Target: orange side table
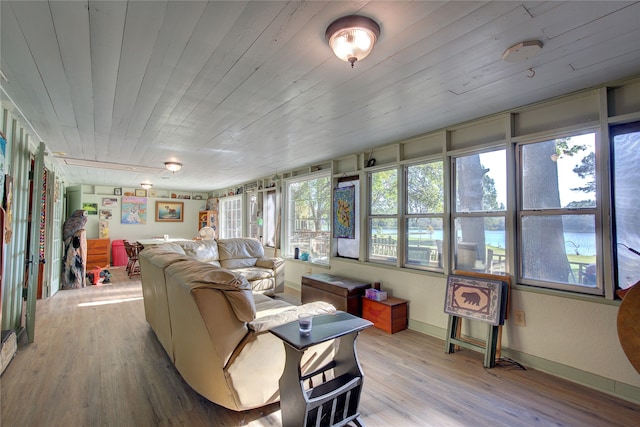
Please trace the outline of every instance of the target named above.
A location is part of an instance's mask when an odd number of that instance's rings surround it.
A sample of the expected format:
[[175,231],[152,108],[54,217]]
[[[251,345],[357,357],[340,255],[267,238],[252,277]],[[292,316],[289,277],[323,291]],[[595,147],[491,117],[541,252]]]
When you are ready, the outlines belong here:
[[408,301],[399,298],[391,297],[383,301],[377,301],[363,297],[362,300],[362,317],[367,320],[373,322],[374,326],[391,334],[398,332],[407,328],[408,322],[407,318],[408,312]]

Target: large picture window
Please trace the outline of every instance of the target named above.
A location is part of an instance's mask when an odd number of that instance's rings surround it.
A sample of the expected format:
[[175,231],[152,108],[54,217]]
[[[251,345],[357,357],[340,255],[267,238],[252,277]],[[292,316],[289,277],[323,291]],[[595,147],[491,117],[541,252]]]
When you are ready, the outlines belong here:
[[596,133],[589,133],[519,145],[519,245],[520,263],[519,281],[522,283],[586,293],[602,294],[602,280],[598,276],[598,245],[596,239],[596,223],[598,216],[598,199],[596,195],[597,172],[596,163]]
[[455,185],[454,218],[454,248],[455,252],[454,265],[455,270],[486,272],[491,273],[505,273],[507,269],[508,253],[506,249],[506,229],[505,225],[506,213],[506,149],[461,156],[453,159],[453,166]]
[[405,220],[405,266],[412,268],[421,268],[442,270],[442,249],[444,218],[444,186],[443,161],[429,162],[405,166],[406,197]]
[[322,263],[329,263],[331,211],[331,193],[330,176],[328,173],[300,179],[293,179],[286,182],[286,220],[284,254],[292,258],[296,247],[301,253],[307,252],[311,261]]
[[369,217],[368,221],[369,227],[368,231],[369,235],[368,256],[371,261],[397,264],[398,240],[398,174],[396,168],[369,173]]

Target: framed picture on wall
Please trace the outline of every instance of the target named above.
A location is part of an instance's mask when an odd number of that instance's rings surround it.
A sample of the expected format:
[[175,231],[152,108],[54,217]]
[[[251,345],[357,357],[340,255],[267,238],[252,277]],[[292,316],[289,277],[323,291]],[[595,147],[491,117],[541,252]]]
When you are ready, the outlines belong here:
[[83,203],[82,208],[84,210],[87,212],[87,215],[98,215],[98,208],[97,203]]
[[123,195],[122,194],[122,188],[114,188],[114,195],[119,196]]
[[102,198],[102,206],[105,207],[114,207],[118,205],[118,199],[116,198]]
[[184,202],[162,201],[156,201],[156,222],[183,222],[184,218],[183,210],[184,208]]
[[146,197],[147,195],[147,191],[144,189],[136,189],[135,192],[135,196],[138,197]]

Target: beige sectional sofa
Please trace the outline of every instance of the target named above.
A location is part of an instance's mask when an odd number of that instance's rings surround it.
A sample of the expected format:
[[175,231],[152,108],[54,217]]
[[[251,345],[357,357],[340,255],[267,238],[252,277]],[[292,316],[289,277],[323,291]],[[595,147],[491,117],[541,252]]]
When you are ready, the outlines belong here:
[[251,286],[253,292],[271,295],[284,292],[284,260],[280,258],[273,258],[265,257],[264,248],[258,240],[249,238],[233,238],[229,239],[184,241],[162,245],[167,249],[187,256],[192,259],[202,261],[225,269],[229,269],[239,273],[245,277]]
[[[214,403],[238,411],[262,406],[279,401],[279,380],[286,362],[283,342],[269,332],[270,327],[296,320],[300,312],[322,314],[335,312],[335,308],[328,303],[318,302],[297,306],[263,295],[260,288],[255,292],[246,277],[237,269],[227,269],[194,258],[189,247],[185,250],[178,249],[175,244],[164,244],[143,250],[140,254],[141,275],[146,319],[181,376],[194,390]],[[332,360],[334,352],[333,341],[307,349],[304,358],[305,372],[312,372]],[[231,261],[226,265],[236,265]]]

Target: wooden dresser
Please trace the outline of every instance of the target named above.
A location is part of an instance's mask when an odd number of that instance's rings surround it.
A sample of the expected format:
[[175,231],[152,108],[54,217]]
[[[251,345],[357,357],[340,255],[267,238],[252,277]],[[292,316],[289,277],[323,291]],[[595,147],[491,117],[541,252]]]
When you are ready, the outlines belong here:
[[104,268],[110,265],[109,249],[110,245],[110,239],[87,239],[87,256],[86,267],[87,271],[99,267]]

